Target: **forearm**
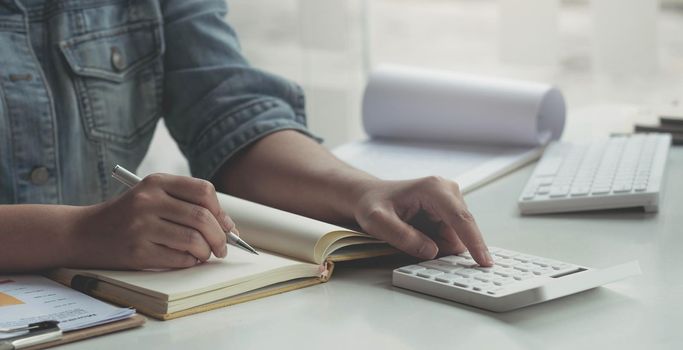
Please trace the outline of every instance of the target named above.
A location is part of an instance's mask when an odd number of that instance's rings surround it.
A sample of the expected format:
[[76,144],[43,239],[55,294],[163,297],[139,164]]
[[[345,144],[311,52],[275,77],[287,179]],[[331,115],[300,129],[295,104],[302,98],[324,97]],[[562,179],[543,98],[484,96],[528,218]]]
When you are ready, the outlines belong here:
[[0,205],[0,258],[0,272],[24,272],[67,265],[75,248],[71,244],[80,213],[78,207],[58,205]]
[[341,161],[319,144],[307,137],[295,131],[280,131],[265,137],[225,164],[217,174],[213,182],[220,191],[243,198],[306,216],[340,224],[355,224],[353,209],[362,193],[377,181],[375,177],[354,168]]

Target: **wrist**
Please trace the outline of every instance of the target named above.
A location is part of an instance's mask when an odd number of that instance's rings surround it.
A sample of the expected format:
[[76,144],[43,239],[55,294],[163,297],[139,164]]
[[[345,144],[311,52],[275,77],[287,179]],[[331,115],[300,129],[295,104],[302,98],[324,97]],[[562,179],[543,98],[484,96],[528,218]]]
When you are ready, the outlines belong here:
[[96,205],[89,206],[70,206],[65,208],[66,219],[64,221],[63,247],[62,252],[63,261],[60,261],[60,266],[71,267],[84,266],[84,258],[88,253],[86,247],[86,240],[89,230],[88,219],[93,216]]

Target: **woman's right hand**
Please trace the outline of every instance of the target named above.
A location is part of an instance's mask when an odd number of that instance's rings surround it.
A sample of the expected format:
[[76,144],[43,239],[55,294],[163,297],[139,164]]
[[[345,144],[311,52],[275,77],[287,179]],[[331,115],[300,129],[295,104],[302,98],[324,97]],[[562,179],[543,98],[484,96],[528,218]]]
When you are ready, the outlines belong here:
[[106,202],[83,208],[77,229],[73,236],[73,245],[77,251],[72,251],[71,267],[105,268],[114,269],[156,269],[189,267],[208,260],[212,253],[221,259],[227,255],[226,236],[224,231],[235,230],[235,224],[219,205],[214,187],[210,182],[190,177],[161,174],[153,174],[146,177],[138,184],[120,196]]

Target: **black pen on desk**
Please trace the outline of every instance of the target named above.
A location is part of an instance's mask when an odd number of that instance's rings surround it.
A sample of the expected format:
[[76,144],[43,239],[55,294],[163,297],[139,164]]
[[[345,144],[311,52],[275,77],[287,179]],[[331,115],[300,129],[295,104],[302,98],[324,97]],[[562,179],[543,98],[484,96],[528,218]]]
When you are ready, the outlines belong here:
[[[130,188],[134,186],[142,180],[139,177],[133,173],[116,164],[112,170],[112,177]],[[238,236],[230,231],[224,231],[227,239],[227,243],[234,246],[256,255],[258,255],[258,252]]]

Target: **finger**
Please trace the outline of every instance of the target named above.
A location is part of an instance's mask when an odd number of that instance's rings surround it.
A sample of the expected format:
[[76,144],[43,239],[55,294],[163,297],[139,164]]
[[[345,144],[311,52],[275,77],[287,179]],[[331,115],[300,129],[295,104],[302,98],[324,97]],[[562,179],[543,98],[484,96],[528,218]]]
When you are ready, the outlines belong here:
[[190,253],[176,250],[159,244],[152,244],[149,250],[149,255],[147,263],[150,266],[147,268],[185,268],[194,266],[199,263],[198,259]]
[[441,222],[439,232],[439,236],[435,237],[432,237],[437,244],[439,248],[439,255],[457,255],[467,251],[466,247],[458,237],[455,231],[447,225]]
[[206,261],[210,258],[211,252],[211,248],[203,237],[201,233],[195,229],[187,226],[177,224],[160,218],[156,226],[158,229],[150,234],[150,241],[178,251],[184,251],[189,253],[201,261]]
[[218,217],[223,218],[223,220],[218,220],[224,230],[224,231],[228,232],[232,231],[237,234],[236,229],[236,225],[230,216],[228,215],[221,209],[219,213]]
[[442,196],[431,197],[436,198],[439,204],[433,207],[437,214],[445,224],[449,226],[457,235],[467,248],[474,259],[480,266],[491,266],[493,261],[488,252],[488,249],[473,216],[469,211],[461,198],[454,196]]
[[227,253],[226,240],[226,235],[221,227],[209,210],[202,206],[186,202],[175,198],[169,197],[162,204],[161,212],[157,214],[162,218],[174,223],[189,227],[198,231],[211,248],[211,251],[218,257],[225,257]]
[[234,224],[230,218],[223,212],[219,204],[216,193],[215,188],[211,182],[204,180],[186,176],[180,176],[165,174],[153,174],[143,178],[143,183],[149,184],[153,186],[158,186],[171,196],[184,201],[199,205],[207,209],[213,214],[217,221],[226,230],[230,230]]
[[233,232],[235,235],[240,236],[240,233],[237,227],[232,227],[234,228],[230,231]]
[[401,220],[396,214],[394,210],[383,208],[377,208],[367,215],[361,224],[364,230],[375,237],[385,241],[397,248],[411,255],[425,259],[431,259],[435,257],[438,252],[438,248],[435,242],[419,231]]

